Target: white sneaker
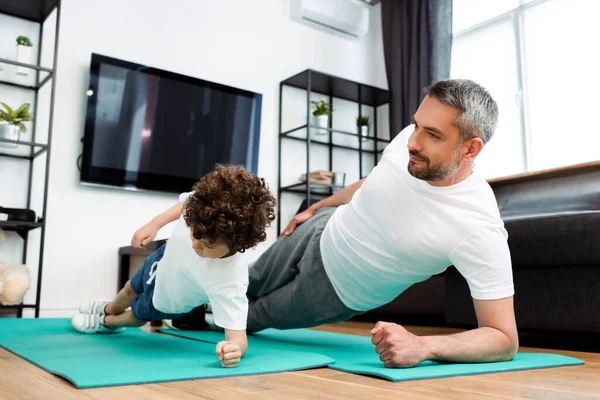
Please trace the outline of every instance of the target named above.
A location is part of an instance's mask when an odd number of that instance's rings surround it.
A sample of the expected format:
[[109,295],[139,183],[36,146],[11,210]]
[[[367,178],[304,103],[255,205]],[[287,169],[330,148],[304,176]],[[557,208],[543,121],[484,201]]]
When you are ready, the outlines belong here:
[[79,308],[79,312],[83,314],[105,315],[105,306],[110,303],[110,301],[102,300],[90,300],[92,301],[87,301],[81,304]]
[[110,328],[104,325],[104,315],[86,314],[78,314],[72,318],[71,322],[74,329],[81,333],[113,333],[122,331],[125,328]]

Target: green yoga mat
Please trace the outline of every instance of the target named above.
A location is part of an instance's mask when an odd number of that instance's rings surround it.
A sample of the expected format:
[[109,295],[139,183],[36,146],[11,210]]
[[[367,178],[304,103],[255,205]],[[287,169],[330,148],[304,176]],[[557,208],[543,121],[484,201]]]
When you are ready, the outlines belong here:
[[215,354],[215,343],[223,339],[223,334],[211,336],[211,343],[182,339],[167,335],[149,333],[135,328],[126,329],[123,333],[95,334],[82,334],[73,330],[69,319],[8,319],[0,319],[0,346],[31,362],[47,371],[71,381],[77,388],[87,388],[172,381],[203,378],[223,377],[280,372],[321,367],[333,362],[331,358],[323,355],[307,352],[298,353],[289,351],[250,349],[236,368],[223,368]]
[[[328,364],[329,368],[352,373],[376,376],[393,381],[401,381],[502,372],[585,364],[582,360],[555,354],[529,353],[518,353],[514,359],[508,362],[451,364],[426,361],[413,368],[395,369],[385,368],[374,349],[369,337],[365,337],[299,329],[284,331],[269,329],[249,337],[249,348],[260,351],[278,351],[289,350],[297,352],[308,352],[322,354],[335,360],[335,364]],[[172,335],[208,342],[215,342],[219,340],[217,332],[181,331],[168,329],[162,331]]]

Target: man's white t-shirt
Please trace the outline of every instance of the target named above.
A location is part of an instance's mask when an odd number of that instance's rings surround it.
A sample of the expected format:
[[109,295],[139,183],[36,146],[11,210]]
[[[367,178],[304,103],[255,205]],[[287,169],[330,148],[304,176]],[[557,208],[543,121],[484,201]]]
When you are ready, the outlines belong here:
[[[173,232],[167,243],[163,258],[158,262],[153,300],[154,307],[158,310],[165,313],[186,313],[196,307],[210,302],[215,324],[225,329],[238,330],[245,330],[248,310],[246,291],[248,284],[248,268],[245,253],[237,253],[232,256],[221,259],[204,258],[197,255],[192,248],[190,229],[186,224],[182,214],[177,222]],[[179,202],[184,203],[192,192],[180,194]]]
[[473,298],[483,300],[505,298],[514,294],[510,253],[507,242],[508,235],[504,227],[492,189],[486,181],[475,172],[465,180],[451,186],[437,187],[414,177],[408,171],[409,154],[407,147],[408,138],[415,128],[411,125],[406,128],[386,147],[380,161],[354,195],[350,203],[338,207],[328,222],[321,237],[320,246],[325,270],[342,302],[349,308],[358,311],[366,311],[390,302],[408,287],[443,271],[453,264],[467,281]]

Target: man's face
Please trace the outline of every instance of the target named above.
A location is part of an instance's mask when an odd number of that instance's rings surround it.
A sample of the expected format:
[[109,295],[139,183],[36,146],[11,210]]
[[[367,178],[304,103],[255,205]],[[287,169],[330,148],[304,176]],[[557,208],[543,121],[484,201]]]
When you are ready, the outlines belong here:
[[408,167],[409,173],[416,178],[430,182],[440,182],[452,177],[462,165],[462,158],[465,152],[458,128],[454,123],[459,114],[458,109],[443,104],[436,99],[428,96],[423,101],[414,116],[415,129],[408,142],[408,149],[410,156]]
[[222,243],[217,243],[209,244],[201,240],[195,239],[190,231],[190,235],[192,243],[192,247],[196,254],[201,257],[206,258],[221,258],[228,254],[230,251],[227,245]]

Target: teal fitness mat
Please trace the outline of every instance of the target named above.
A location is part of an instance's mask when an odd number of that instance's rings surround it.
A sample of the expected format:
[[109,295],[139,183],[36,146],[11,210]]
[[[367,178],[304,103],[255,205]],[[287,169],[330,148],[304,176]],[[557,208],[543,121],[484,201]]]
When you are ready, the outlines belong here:
[[306,352],[297,353],[288,351],[251,349],[235,368],[223,368],[215,354],[215,343],[223,339],[223,334],[211,336],[211,343],[182,339],[167,335],[155,334],[132,328],[116,334],[81,334],[72,329],[69,319],[8,319],[0,319],[0,346],[49,372],[65,378],[79,388],[88,388],[173,381],[192,379],[223,377],[279,372],[322,367],[334,361],[325,355]]
[[[249,336],[249,348],[260,352],[269,351],[289,351],[318,353],[329,357],[335,360],[335,364],[328,364],[329,368],[352,373],[376,376],[393,381],[401,381],[481,374],[585,364],[582,360],[555,354],[529,353],[519,353],[512,361],[506,362],[460,364],[456,363],[440,363],[429,361],[424,362],[414,368],[394,369],[385,368],[379,358],[369,337],[365,337],[301,329],[283,331],[268,329],[257,334]],[[220,340],[218,332],[183,331],[166,329],[161,331],[169,334],[192,339],[215,343]]]

